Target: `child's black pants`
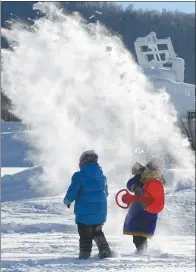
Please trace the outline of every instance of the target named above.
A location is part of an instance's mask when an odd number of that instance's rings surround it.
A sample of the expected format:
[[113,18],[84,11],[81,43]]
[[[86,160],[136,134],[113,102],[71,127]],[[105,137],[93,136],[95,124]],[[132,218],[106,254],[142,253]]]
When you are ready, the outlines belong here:
[[99,250],[99,254],[100,258],[106,258],[111,256],[111,251],[108,243],[102,230],[102,225],[86,225],[81,223],[77,223],[78,228],[78,232],[80,237],[79,243],[80,247],[80,251],[79,258],[81,259],[85,259],[89,258],[92,250],[92,246],[93,240],[94,240]]

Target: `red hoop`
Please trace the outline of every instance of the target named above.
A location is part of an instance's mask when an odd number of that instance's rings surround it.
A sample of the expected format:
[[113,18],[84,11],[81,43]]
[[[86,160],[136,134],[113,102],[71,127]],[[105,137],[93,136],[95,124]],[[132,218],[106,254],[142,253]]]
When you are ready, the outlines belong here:
[[119,204],[118,199],[118,195],[122,192],[124,191],[127,195],[128,191],[125,189],[120,190],[118,193],[117,193],[115,198],[117,205],[121,208],[125,209],[129,208],[129,204],[128,203],[124,203],[127,204],[127,206],[123,206]]

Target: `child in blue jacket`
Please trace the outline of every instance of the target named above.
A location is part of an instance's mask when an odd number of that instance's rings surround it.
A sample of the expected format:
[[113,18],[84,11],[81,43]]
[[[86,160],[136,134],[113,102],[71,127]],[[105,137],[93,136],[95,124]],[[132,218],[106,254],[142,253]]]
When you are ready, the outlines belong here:
[[107,212],[107,198],[108,194],[107,181],[106,177],[104,176],[101,168],[98,163],[98,155],[92,150],[90,150],[85,152],[81,155],[79,163],[80,171],[75,173],[72,177],[72,181],[69,187],[66,195],[64,199],[64,204],[69,208],[72,202],[75,201],[74,212],[76,216],[75,220],[78,227],[78,231],[80,238],[79,245],[80,243],[80,248],[79,259],[87,259],[90,257],[92,248],[92,241],[94,240],[99,250],[99,257],[104,258],[111,257],[111,250],[102,230],[102,225],[106,222]]

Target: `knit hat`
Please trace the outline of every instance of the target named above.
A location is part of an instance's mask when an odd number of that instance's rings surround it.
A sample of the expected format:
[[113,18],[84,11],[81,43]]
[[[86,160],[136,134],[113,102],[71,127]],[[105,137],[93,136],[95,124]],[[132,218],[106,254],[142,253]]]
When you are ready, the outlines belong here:
[[145,169],[142,173],[141,176],[141,182],[144,183],[151,179],[156,179],[160,180],[162,176],[163,166],[163,161],[161,159],[157,158],[153,158],[146,164]]
[[93,162],[97,162],[98,160],[98,156],[95,152],[94,150],[89,150],[84,152],[83,152],[80,157],[79,162],[80,167],[84,166],[86,164]]
[[157,158],[153,158],[146,164],[146,168],[151,171],[155,171],[159,170],[157,171],[162,171],[164,166],[163,161],[161,159]]

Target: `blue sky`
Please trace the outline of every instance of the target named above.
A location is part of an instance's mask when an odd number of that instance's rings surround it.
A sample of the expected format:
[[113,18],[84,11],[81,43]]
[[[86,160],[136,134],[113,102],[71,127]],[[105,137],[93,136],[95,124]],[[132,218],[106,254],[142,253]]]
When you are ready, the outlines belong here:
[[174,11],[177,10],[188,13],[195,13],[195,2],[190,2],[186,1],[182,2],[164,2],[159,1],[155,2],[116,2],[119,4],[124,6],[125,7],[129,5],[129,4],[133,4],[136,9],[140,9],[139,8],[152,10],[153,9],[160,11],[165,8],[166,9],[170,11]]

